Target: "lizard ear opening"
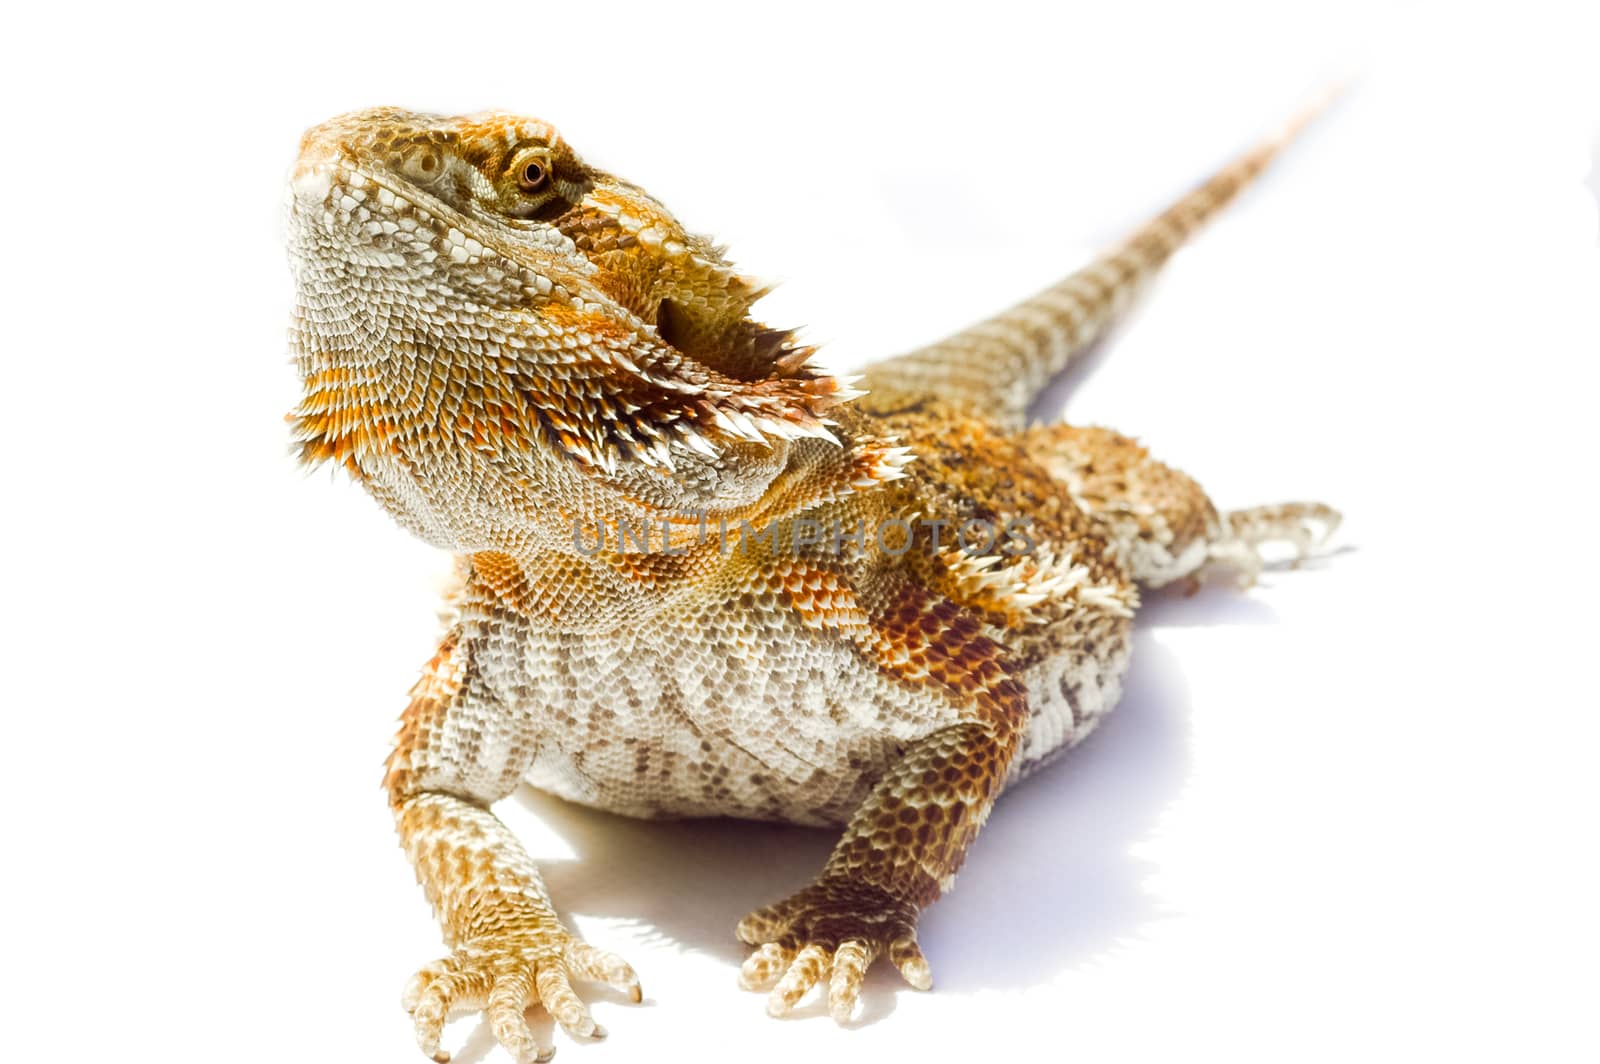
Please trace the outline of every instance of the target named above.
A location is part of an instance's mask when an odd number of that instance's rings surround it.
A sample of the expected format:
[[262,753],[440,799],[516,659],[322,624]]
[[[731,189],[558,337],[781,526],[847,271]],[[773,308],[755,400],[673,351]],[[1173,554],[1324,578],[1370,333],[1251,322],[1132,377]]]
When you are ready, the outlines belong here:
[[669,299],[662,299],[657,307],[655,324],[657,332],[662,340],[680,352],[689,353],[685,345],[686,322],[682,311],[677,309],[674,303]]

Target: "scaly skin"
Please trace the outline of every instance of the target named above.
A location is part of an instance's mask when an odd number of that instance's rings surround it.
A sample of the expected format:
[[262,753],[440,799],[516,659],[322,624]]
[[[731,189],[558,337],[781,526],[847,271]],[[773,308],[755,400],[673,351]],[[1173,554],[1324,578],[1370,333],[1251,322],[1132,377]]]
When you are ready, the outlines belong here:
[[640,189],[584,163],[547,124],[498,114],[453,118],[382,109],[339,117],[306,133],[288,197],[290,248],[299,293],[292,340],[306,392],[292,419],[304,462],[338,462],[408,529],[459,558],[451,621],[404,714],[385,780],[398,831],[452,952],[417,974],[404,993],[422,1051],[438,1058],[441,1026],[452,1009],[484,1009],[499,1040],[518,1061],[542,1056],[522,1014],[536,1000],[575,1038],[601,1035],[571,980],[599,980],[639,999],[638,978],[622,959],[575,940],[557,920],[534,863],[489,808],[524,781],[577,801],[637,816],[729,815],[844,827],[840,843],[812,884],[742,920],[737,934],[754,948],[740,976],[779,1015],[821,982],[836,1020],[850,1019],[866,969],[882,955],[916,988],[932,984],[915,932],[920,912],[947,890],[1002,787],[1084,737],[1116,700],[1139,588],[1196,579],[1214,565],[1253,575],[1259,542],[1285,537],[1302,549],[1338,515],[1312,503],[1219,514],[1195,483],[1108,430],[1023,426],[1027,398],[1070,360],[1182,240],[1265,166],[1278,142],[1246,155],[1084,271],[985,324],[872,369],[867,397],[811,364],[811,350],[748,316],[763,290]]

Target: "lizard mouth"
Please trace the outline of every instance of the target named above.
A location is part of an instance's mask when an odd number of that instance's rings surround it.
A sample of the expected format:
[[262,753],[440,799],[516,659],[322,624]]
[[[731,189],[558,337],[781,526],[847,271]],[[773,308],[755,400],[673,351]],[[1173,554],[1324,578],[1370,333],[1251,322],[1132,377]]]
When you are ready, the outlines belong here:
[[331,190],[335,165],[330,163],[309,164],[302,160],[296,165],[290,176],[290,190],[297,205],[308,207],[324,205]]
[[289,188],[296,202],[307,207],[324,205],[330,191],[335,173],[340,168],[341,156],[336,145],[321,139],[314,140],[308,136],[302,143],[302,149],[290,174]]

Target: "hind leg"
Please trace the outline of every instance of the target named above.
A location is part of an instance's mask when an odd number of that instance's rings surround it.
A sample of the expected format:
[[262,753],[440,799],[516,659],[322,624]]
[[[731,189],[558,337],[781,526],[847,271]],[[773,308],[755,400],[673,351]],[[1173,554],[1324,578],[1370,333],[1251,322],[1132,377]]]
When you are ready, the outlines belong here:
[[1318,503],[1291,503],[1220,513],[1194,479],[1153,459],[1145,448],[1132,439],[1106,429],[1053,425],[1033,427],[1021,435],[1023,445],[1052,475],[1065,484],[1077,504],[1097,520],[1135,580],[1149,588],[1163,587],[1183,578],[1195,583],[1220,570],[1232,571],[1243,586],[1253,583],[1263,564],[1260,548],[1267,543],[1287,542],[1300,558],[1333,533],[1341,517],[1334,509]]

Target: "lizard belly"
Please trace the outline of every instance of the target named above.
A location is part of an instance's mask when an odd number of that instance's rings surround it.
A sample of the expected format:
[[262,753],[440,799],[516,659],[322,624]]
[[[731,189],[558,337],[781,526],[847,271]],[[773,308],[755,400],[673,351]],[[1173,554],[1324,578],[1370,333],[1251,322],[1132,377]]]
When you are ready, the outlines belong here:
[[[527,635],[523,696],[541,740],[526,782],[558,797],[626,815],[645,817],[732,816],[815,825],[842,824],[907,744],[959,719],[955,707],[927,690],[911,688],[866,663],[850,645],[776,615],[726,612],[645,631],[623,631],[603,636],[540,632]],[[1015,783],[1087,737],[1118,701],[1130,646],[1126,621],[1101,615],[1088,624],[1082,615],[1051,626],[1040,637],[1051,648],[1021,669],[1032,714],[1010,775]]]
[[522,702],[533,716],[540,747],[525,778],[532,786],[575,802],[640,817],[733,816],[807,824],[842,824],[908,744],[959,719],[956,706],[934,690],[909,685],[884,674],[833,633],[817,631],[781,611],[753,611],[730,604],[691,617],[598,636],[530,631],[520,669]]
[[1046,765],[1088,737],[1119,701],[1123,678],[1131,652],[1130,625],[1120,619],[1102,618],[1101,630],[1092,638],[1078,638],[1023,669],[1023,681],[1028,693],[1030,718],[1021,746],[1012,765],[1009,782],[1014,783]]

